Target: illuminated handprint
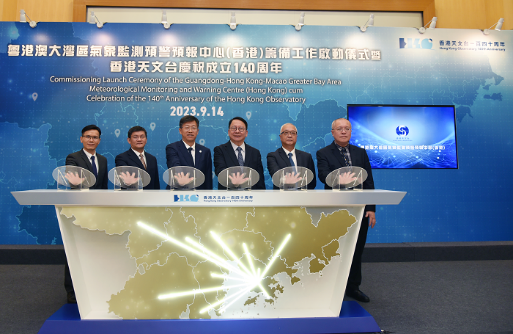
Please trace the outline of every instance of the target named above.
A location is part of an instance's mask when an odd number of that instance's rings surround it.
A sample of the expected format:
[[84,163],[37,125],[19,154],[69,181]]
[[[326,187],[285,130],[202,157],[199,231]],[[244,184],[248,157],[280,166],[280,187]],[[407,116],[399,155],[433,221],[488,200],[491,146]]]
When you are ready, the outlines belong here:
[[339,184],[341,185],[345,185],[349,184],[353,182],[358,178],[355,177],[355,173],[350,172],[346,172],[339,175]]
[[119,174],[120,178],[123,180],[124,184],[129,186],[134,184],[138,182],[139,181],[139,177],[135,177],[135,172],[131,174],[128,172],[123,172]]
[[72,185],[77,186],[83,183],[86,178],[81,178],[78,174],[78,173],[67,172],[65,176],[65,177]]
[[242,173],[238,172],[230,175],[229,176],[230,179],[233,185],[238,186],[239,186],[249,180],[249,178],[245,178],[245,173]]
[[193,177],[189,177],[189,173],[184,174],[186,173],[180,172],[182,173],[176,173],[174,176],[174,177],[180,186],[184,186],[188,184],[194,180],[194,178]]
[[286,173],[284,176],[284,183],[287,184],[294,184],[302,180],[303,178],[299,176],[301,174],[297,173]]

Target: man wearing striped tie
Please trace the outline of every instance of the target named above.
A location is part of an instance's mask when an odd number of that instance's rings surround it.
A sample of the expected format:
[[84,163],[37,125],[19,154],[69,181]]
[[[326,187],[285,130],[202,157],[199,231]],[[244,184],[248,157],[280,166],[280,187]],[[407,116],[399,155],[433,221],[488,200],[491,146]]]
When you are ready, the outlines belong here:
[[[368,175],[367,179],[363,184],[363,189],[374,189],[374,185],[371,167],[368,156],[365,149],[349,144],[351,138],[352,128],[351,124],[347,119],[341,118],[332,122],[332,128],[331,132],[334,140],[331,144],[317,151],[317,164],[319,176],[319,180],[325,184],[325,189],[332,189],[326,182],[326,178],[330,172],[342,167],[351,166],[356,166],[365,169]],[[346,289],[346,295],[361,302],[369,302],[371,299],[358,289],[362,281],[361,266],[361,261],[364,248],[366,242],[368,227],[374,227],[376,222],[375,213],[375,205],[366,205],[364,215],[359,232]]]
[[[316,185],[316,179],[315,166],[311,154],[303,151],[297,150],[295,146],[297,142],[298,134],[297,128],[292,123],[285,123],[280,130],[280,139],[283,146],[279,148],[274,152],[267,153],[267,165],[269,173],[271,177],[279,170],[286,167],[292,167],[296,166],[305,167],[311,170],[313,174],[313,180],[307,185],[307,189],[315,189]],[[280,188],[273,186],[275,190]]]
[[156,157],[145,151],[145,146],[147,143],[147,132],[142,126],[135,126],[128,130],[128,138],[127,140],[131,147],[130,149],[116,156],[115,161],[116,167],[123,166],[130,166],[137,167],[146,171],[149,175],[151,179],[149,184],[142,189],[153,189],[160,190],[160,184],[158,166]]

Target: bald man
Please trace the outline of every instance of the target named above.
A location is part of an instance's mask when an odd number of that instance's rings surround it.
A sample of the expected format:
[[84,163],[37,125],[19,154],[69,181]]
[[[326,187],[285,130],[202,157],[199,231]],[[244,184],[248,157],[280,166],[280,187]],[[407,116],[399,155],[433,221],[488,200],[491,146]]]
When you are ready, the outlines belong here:
[[[305,167],[311,170],[313,174],[313,180],[307,185],[307,189],[315,189],[316,185],[316,179],[315,166],[311,154],[306,152],[295,149],[295,146],[297,142],[298,132],[296,127],[290,123],[285,123],[280,130],[280,138],[282,146],[275,151],[268,154],[267,157],[267,165],[269,173],[271,177],[279,170],[286,167],[296,166]],[[280,189],[275,186],[272,187],[275,189]]]

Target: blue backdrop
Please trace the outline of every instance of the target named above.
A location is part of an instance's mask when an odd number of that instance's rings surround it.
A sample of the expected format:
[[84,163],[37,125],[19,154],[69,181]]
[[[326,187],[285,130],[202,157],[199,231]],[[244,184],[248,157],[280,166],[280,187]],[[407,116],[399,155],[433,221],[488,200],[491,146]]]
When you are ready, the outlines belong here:
[[[114,165],[114,157],[128,148],[126,133],[131,126],[140,125],[149,130],[147,150],[157,157],[162,175],[166,167],[164,145],[179,139],[178,122],[184,111],[195,112],[201,119],[199,141],[211,149],[227,140],[228,119],[243,115],[249,122],[247,142],[261,151],[263,157],[280,146],[279,129],[286,122],[293,122],[299,130],[298,148],[312,153],[332,142],[331,120],[347,116],[346,104],[389,104],[456,105],[459,170],[374,170],[376,188],[409,192],[399,206],[378,206],[376,228],[369,232],[369,242],[409,242],[513,240],[513,228],[510,222],[512,179],[509,172],[513,163],[511,131],[513,120],[511,105],[513,94],[513,35],[511,31],[492,32],[488,37],[478,30],[429,29],[423,36],[414,28],[369,28],[364,34],[356,27],[330,27],[306,26],[299,32],[288,26],[239,26],[232,32],[227,25],[172,25],[168,31],[159,24],[107,24],[101,29],[86,23],[41,23],[33,30],[28,24],[1,22],[0,28],[0,134],[3,144],[0,149],[1,244],[62,243],[53,207],[19,206],[10,191],[56,187],[50,174],[55,167],[63,165],[67,154],[80,149],[80,129],[87,124],[96,124],[102,128],[102,140],[97,152],[108,157],[110,170]],[[270,177],[266,170],[266,185],[271,188]]]

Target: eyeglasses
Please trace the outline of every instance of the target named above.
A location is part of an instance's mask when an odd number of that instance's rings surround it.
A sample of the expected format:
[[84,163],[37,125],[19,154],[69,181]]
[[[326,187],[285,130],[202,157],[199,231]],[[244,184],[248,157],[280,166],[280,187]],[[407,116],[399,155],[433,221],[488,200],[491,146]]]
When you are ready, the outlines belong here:
[[243,127],[230,127],[229,130],[233,131],[231,132],[237,132],[235,131],[243,132],[247,130]]
[[342,131],[350,132],[351,130],[351,128],[349,127],[339,127],[335,129],[331,129],[338,132],[344,132]]
[[297,131],[284,131],[280,133],[282,134],[281,135],[287,136],[292,135],[290,136],[295,136],[297,135]]
[[97,136],[91,136],[87,135],[82,137],[86,138],[88,140],[97,140],[101,137]]
[[132,136],[131,139],[136,140],[142,140],[146,139],[146,136],[142,135],[143,136]]
[[185,126],[181,128],[184,129],[186,131],[195,131],[199,128],[195,126]]

